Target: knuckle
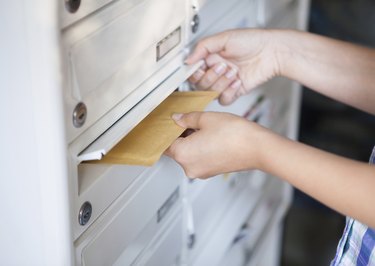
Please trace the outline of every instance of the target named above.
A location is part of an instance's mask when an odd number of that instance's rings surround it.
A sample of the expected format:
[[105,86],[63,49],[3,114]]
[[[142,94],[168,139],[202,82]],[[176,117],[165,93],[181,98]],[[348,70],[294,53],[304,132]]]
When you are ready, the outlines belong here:
[[176,145],[174,144],[172,144],[165,152],[166,155],[174,159],[176,158]]
[[177,149],[179,150],[174,150],[173,155],[174,159],[180,164],[183,166],[186,164],[186,160],[184,154],[181,149]]
[[195,84],[194,85],[197,90],[201,90],[201,91],[209,89],[200,83],[197,83]]
[[227,83],[222,81],[219,81],[215,83],[211,86],[211,89],[220,93],[224,91],[228,86],[228,84]]
[[233,94],[227,93],[229,92],[224,91],[219,99],[220,104],[224,105],[228,105],[232,103],[235,100]]
[[210,72],[207,73],[206,77],[206,81],[211,84],[215,82],[218,78],[216,74],[215,74],[210,71]]
[[185,173],[186,176],[192,179],[195,179],[200,177],[194,173],[195,172],[190,169],[184,169]]
[[221,99],[224,100],[229,100],[227,99],[231,98],[232,92],[231,94],[229,90],[224,90],[221,95]]
[[196,116],[196,124],[198,125],[202,125],[202,123],[203,123],[206,116],[206,114],[207,113],[203,112],[198,113],[197,111]]
[[188,78],[188,82],[192,84],[194,84],[198,82],[198,80],[195,80],[197,79],[193,76],[192,76]]
[[203,39],[199,41],[196,46],[196,50],[201,50],[205,49],[205,45],[206,39]]
[[207,72],[205,76],[201,79],[199,83],[201,84],[199,85],[205,88],[208,88],[209,87],[216,81],[218,77],[214,74],[211,72]]

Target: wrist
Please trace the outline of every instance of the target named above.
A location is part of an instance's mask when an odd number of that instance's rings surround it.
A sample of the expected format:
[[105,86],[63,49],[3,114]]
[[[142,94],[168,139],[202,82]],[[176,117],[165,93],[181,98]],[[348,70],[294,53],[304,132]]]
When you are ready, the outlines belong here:
[[290,63],[291,60],[296,51],[297,46],[293,45],[297,42],[296,37],[296,31],[290,30],[271,30],[269,35],[272,35],[270,42],[272,43],[273,47],[272,55],[275,63],[275,76],[289,77]]
[[[247,139],[243,143],[247,143],[245,151],[245,154],[240,156],[245,159],[245,165],[244,169],[248,169],[250,170],[255,169],[263,171],[266,171],[267,160],[268,154],[267,149],[269,149],[268,144],[272,139],[273,133],[267,129],[253,122],[248,122],[248,130],[244,131],[245,135],[243,136]],[[244,149],[243,145],[241,148]]]

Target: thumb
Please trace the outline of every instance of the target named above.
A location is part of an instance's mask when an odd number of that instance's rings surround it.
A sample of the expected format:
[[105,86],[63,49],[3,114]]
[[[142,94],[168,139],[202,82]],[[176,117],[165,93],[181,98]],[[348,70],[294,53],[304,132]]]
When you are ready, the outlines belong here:
[[175,113],[172,115],[172,119],[174,120],[176,124],[184,128],[196,129],[200,129],[202,127],[201,123],[203,112],[190,112],[192,113],[187,113],[183,114],[179,113]]
[[176,156],[177,150],[179,150],[179,147],[184,140],[185,139],[181,138],[182,137],[178,138],[165,150],[163,154],[171,158],[175,158]]
[[213,53],[217,53],[225,49],[226,39],[224,33],[222,33],[204,39],[199,42],[195,48],[193,52],[185,61],[188,64],[193,64],[197,62],[202,59],[205,59],[208,55]]

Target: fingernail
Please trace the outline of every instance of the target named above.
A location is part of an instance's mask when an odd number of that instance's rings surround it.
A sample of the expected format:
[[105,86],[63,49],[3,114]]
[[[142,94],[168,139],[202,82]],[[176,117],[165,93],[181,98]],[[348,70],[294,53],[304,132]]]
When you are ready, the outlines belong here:
[[194,79],[199,80],[202,78],[205,72],[201,69],[198,69],[193,75]]
[[183,114],[179,113],[176,113],[172,114],[172,119],[176,121],[180,120],[182,118]]
[[233,82],[230,86],[230,87],[234,89],[238,89],[241,85],[242,84],[241,80],[237,80]]
[[222,62],[220,63],[216,66],[215,67],[214,69],[215,73],[219,75],[223,74],[227,66],[225,63]]
[[225,74],[227,75],[225,75],[227,79],[231,79],[237,74],[237,70],[233,68],[232,68]]

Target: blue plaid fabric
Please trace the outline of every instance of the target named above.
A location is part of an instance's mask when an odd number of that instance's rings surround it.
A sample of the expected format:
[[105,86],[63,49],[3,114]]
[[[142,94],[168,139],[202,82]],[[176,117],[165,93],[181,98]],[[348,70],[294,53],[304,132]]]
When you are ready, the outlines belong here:
[[[348,217],[347,220],[343,235],[338,245],[336,255],[334,259],[331,263],[331,266],[348,266],[355,265],[360,266],[371,265],[375,265],[375,230],[368,227],[360,222]],[[375,146],[370,157],[370,164],[375,164]]]

